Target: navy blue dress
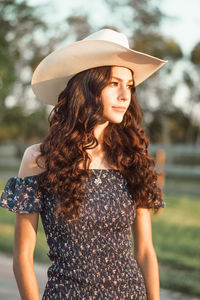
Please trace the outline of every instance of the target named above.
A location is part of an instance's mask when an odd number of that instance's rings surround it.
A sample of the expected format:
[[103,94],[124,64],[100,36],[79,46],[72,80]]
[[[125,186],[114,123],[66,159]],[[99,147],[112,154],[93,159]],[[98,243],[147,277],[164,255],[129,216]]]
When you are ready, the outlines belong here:
[[20,178],[18,177],[11,177],[8,181],[1,197],[0,205],[14,212],[21,213],[29,213],[38,212],[40,213],[49,248],[49,257],[52,263],[48,270],[48,281],[43,296],[43,300],[69,299],[72,300],[112,299],[119,300],[124,299],[145,300],[147,299],[145,286],[143,278],[137,263],[132,254],[131,250],[130,227],[135,218],[136,210],[133,208],[134,200],[128,191],[126,179],[121,175],[119,171],[112,169],[102,170],[93,168],[93,172],[101,178],[101,183],[96,182],[94,177],[90,176],[86,180],[85,184],[86,194],[85,206],[81,207],[79,219],[72,222],[59,223],[54,215],[56,200],[52,194],[42,194],[38,198],[36,194],[37,186],[37,175]]

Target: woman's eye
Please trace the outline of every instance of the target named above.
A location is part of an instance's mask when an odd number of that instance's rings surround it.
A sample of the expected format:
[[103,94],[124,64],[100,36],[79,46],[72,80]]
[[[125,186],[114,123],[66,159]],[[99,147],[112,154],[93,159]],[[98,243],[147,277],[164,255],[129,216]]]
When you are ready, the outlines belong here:
[[118,82],[115,82],[114,81],[110,82],[110,85],[113,86],[117,86],[118,84]]
[[135,86],[131,85],[128,85],[127,88],[129,89],[131,89]]

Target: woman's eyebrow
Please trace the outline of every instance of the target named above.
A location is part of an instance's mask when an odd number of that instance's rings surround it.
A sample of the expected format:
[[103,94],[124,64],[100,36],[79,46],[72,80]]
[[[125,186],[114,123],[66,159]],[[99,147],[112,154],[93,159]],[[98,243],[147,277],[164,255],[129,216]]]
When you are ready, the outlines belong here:
[[[111,78],[113,79],[117,79],[117,80],[122,82],[123,80],[123,79],[116,76],[112,76]],[[133,79],[131,79],[127,81],[127,83],[132,82],[133,84]]]

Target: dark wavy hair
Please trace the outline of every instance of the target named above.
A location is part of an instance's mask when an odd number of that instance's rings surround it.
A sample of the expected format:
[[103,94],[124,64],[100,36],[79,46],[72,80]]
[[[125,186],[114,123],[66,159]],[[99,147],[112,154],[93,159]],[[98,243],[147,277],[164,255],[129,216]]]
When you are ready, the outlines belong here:
[[[86,70],[75,75],[68,83],[66,87],[58,97],[58,101],[49,116],[49,130],[48,134],[40,146],[40,150],[41,154],[37,157],[37,165],[42,168],[41,161],[43,161],[44,171],[38,175],[38,179],[39,189],[50,189],[55,196],[57,201],[56,214],[61,216],[70,221],[79,218],[79,207],[84,204],[85,195],[84,192],[84,181],[89,174],[90,158],[86,150],[94,148],[99,144],[94,135],[94,127],[101,122],[103,107],[101,100],[101,90],[108,85],[111,77],[112,66],[104,66]],[[143,207],[153,208],[155,212],[162,202],[161,190],[157,184],[157,174],[154,160],[148,153],[148,140],[145,136],[143,130],[140,126],[142,121],[142,113],[135,95],[135,88],[133,87],[131,91],[131,101],[127,110],[121,123],[109,123],[104,131],[103,142],[103,149],[106,161],[109,166],[114,166],[127,180],[129,190],[134,200],[133,208]],[[83,169],[79,168],[80,164],[83,164]]]

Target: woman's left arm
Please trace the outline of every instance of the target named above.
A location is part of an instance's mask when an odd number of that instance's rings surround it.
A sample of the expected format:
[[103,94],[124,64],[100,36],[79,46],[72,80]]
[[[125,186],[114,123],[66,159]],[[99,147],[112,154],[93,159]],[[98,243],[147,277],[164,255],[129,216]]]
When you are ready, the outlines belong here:
[[142,273],[145,283],[147,294],[148,300],[160,300],[160,291],[159,276],[159,272],[157,258],[154,248],[152,238],[152,228],[150,210],[145,208],[138,208],[136,211],[136,217],[134,222],[131,226],[134,242],[134,256]]

